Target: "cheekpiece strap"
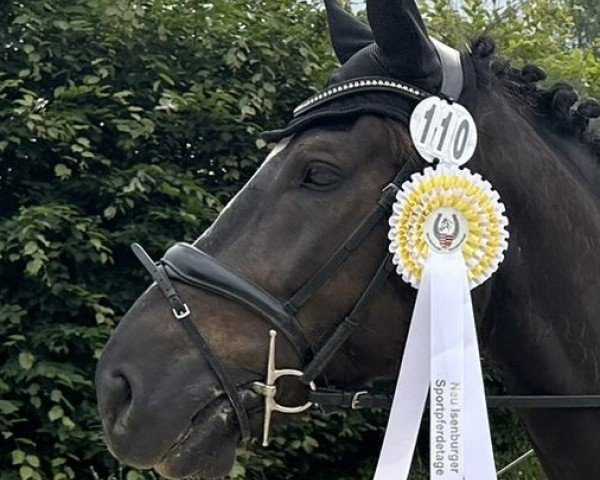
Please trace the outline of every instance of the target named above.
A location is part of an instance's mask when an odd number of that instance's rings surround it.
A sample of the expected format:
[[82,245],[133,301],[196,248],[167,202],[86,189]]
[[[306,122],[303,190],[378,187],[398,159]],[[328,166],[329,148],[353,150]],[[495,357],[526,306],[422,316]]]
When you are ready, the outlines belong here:
[[134,243],[131,247],[135,255],[150,274],[170,303],[174,317],[186,331],[189,337],[200,351],[221,384],[235,412],[243,440],[251,437],[251,428],[247,413],[237,392],[236,387],[220,360],[215,356],[202,333],[192,320],[192,313],[186,303],[181,299],[168,276],[163,265],[155,263],[141,245]]
[[157,284],[168,300],[171,306],[173,313],[176,317],[179,315],[189,315],[189,309],[183,300],[179,296],[168,277],[163,266],[155,263],[141,245],[135,243],[130,247],[138,259],[150,274],[152,278]]

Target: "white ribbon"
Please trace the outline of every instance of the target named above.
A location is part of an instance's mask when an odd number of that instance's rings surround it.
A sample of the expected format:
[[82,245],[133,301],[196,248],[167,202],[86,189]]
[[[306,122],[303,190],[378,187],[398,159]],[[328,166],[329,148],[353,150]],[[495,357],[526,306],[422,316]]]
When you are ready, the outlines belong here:
[[496,476],[474,318],[466,267],[462,253],[442,254],[431,252],[426,263],[417,297],[384,441],[374,480],[407,480],[427,397],[430,390],[430,478],[446,480],[497,480]]

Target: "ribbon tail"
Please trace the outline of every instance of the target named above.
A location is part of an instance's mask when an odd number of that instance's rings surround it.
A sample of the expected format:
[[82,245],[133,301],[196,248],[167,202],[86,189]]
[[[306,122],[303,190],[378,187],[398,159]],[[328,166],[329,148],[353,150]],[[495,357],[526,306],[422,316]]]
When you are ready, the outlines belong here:
[[[470,291],[467,286],[465,298],[465,320],[464,324],[465,346],[465,384],[466,396],[465,401],[466,423],[465,450],[465,480],[497,480],[497,476],[494,458],[486,401],[479,349]],[[464,280],[468,286],[468,279]]]
[[464,347],[465,291],[466,267],[461,253],[447,254],[439,254],[432,252],[430,255],[431,273],[431,368],[430,419],[430,477],[446,480],[464,480],[465,397],[469,393],[465,391],[464,370]]
[[382,448],[375,475],[373,480],[406,480],[408,477],[429,389],[430,353],[430,276],[426,265],[417,296],[394,397]]

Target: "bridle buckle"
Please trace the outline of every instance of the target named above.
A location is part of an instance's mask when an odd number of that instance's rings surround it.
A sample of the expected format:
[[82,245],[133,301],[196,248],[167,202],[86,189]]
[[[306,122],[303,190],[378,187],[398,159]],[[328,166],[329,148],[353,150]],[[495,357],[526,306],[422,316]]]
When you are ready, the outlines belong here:
[[357,410],[361,408],[363,408],[359,405],[360,399],[363,395],[366,395],[370,392],[366,391],[360,391],[355,393],[351,401],[351,409],[353,410]]
[[396,196],[400,188],[392,182],[382,189],[382,196],[378,202],[380,206],[387,210],[391,209],[396,199]]
[[172,312],[174,316],[177,320],[181,320],[189,316],[191,312],[187,304],[183,303],[182,307],[184,309],[179,311],[173,307]]
[[[276,381],[282,377],[289,376],[302,377],[304,372],[293,369],[276,369],[275,364],[276,349],[275,351],[277,331],[272,330],[269,332],[270,338],[268,363],[267,368],[267,378],[265,383],[259,382],[253,382],[252,387],[255,392],[265,397],[264,408],[263,437],[262,445],[266,447],[269,443],[271,421],[273,412],[280,412],[286,414],[294,414],[301,413],[312,407],[314,403],[310,401],[302,405],[295,407],[291,407],[278,404],[275,399],[277,392]],[[311,390],[316,391],[316,386],[314,382],[310,382],[309,386]]]

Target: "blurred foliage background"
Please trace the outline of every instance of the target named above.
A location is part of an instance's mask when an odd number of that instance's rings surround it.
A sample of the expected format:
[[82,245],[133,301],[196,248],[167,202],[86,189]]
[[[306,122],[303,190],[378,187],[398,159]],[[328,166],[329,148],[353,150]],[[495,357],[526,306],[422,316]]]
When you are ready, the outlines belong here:
[[[306,0],[135,0],[7,0],[0,3],[0,476],[1,480],[138,479],[156,477],[120,467],[108,454],[101,440],[93,383],[94,364],[115,323],[149,282],[129,251],[129,243],[140,239],[155,257],[177,240],[194,241],[263,160],[268,147],[258,136],[260,131],[284,124],[297,103],[325,84],[334,66],[321,4]],[[448,0],[435,0],[423,6],[433,33],[460,49],[470,39],[484,32],[494,35],[504,54],[518,65],[534,61],[549,70],[550,81],[567,80],[591,95],[600,95],[600,15],[597,0],[539,0],[514,3],[502,10],[489,10],[481,0],[465,0],[461,12],[450,8]],[[366,480],[372,475],[385,424],[385,414],[368,412],[326,418],[316,413],[283,428],[268,451],[254,446],[241,452],[232,478],[267,479]],[[498,464],[503,464],[530,448],[512,412],[498,411],[492,413]],[[533,460],[506,478],[542,479],[539,468]],[[419,446],[413,479],[425,479],[425,444]],[[502,387],[488,375],[489,391],[500,392]]]

